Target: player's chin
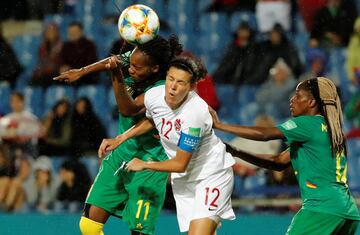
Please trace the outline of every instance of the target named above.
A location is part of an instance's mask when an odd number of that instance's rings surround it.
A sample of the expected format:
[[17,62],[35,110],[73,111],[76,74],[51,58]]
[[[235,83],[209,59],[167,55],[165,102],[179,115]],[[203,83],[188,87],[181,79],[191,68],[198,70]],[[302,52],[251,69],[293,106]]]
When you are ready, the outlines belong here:
[[147,79],[145,78],[134,75],[131,75],[130,73],[130,75],[132,79],[133,80],[137,83],[140,83],[145,81]]
[[290,110],[290,113],[292,117],[296,117],[299,116],[299,113],[295,112],[294,110]]

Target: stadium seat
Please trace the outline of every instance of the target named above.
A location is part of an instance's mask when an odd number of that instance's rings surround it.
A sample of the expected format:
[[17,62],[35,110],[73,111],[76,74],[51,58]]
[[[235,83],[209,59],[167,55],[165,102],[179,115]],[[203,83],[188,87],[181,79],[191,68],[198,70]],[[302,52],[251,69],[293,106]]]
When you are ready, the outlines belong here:
[[257,30],[257,25],[256,18],[254,13],[249,11],[240,11],[242,12],[237,12],[233,13],[231,17],[230,28],[231,32],[236,32],[238,25],[239,27],[240,22],[248,22],[250,26],[253,30]]
[[130,5],[134,4],[134,1],[132,0],[106,0],[104,1],[103,2],[104,6],[103,7],[103,14],[102,12],[103,17],[107,17],[115,15],[120,15],[120,12]]
[[36,35],[19,35],[21,36],[16,36],[12,43],[12,45],[18,58],[20,63],[26,68],[24,69],[32,69],[35,67],[37,60],[36,55],[37,57],[37,51],[39,47],[40,43],[40,37]]
[[84,156],[80,158],[80,160],[86,167],[89,172],[92,179],[94,180],[98,172],[100,164],[99,160],[101,160],[96,156]]
[[10,112],[10,108],[9,103],[11,91],[10,86],[7,82],[0,82],[0,116],[1,116]]
[[220,105],[221,103],[220,109],[218,112],[220,117],[223,118],[233,118],[237,116],[238,105],[237,100],[233,98],[236,97],[237,91],[235,86],[227,84],[216,84],[216,92],[220,100]]
[[73,101],[75,96],[74,87],[71,86],[56,85],[48,87],[45,93],[45,102],[44,106],[45,110],[44,111],[45,113],[49,111],[55,104],[58,101],[63,98],[67,99],[71,102]]
[[55,174],[58,174],[60,169],[60,167],[62,163],[66,158],[67,157],[59,156],[51,156],[50,159],[51,160],[53,169]]
[[347,141],[348,153],[348,159],[347,157],[348,165],[348,183],[350,188],[359,195],[360,195],[360,170],[359,172],[360,166],[360,141],[355,138]]
[[87,97],[91,102],[93,106],[95,112],[100,119],[101,119],[104,124],[107,123],[110,119],[111,115],[109,112],[109,105],[107,91],[106,87],[101,85],[85,85],[87,86],[82,86],[78,89],[76,97],[78,98],[83,97]]
[[25,101],[26,103],[26,108],[38,117],[40,118],[43,117],[44,111],[43,109],[44,105],[44,93],[42,88],[40,87],[35,87],[27,86],[24,90]]

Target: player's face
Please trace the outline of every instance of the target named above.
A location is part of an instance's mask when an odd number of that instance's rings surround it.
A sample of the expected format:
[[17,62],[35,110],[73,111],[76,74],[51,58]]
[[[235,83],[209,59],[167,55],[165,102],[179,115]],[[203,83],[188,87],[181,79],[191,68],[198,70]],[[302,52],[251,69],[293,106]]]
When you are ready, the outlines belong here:
[[130,66],[128,70],[130,75],[132,79],[138,82],[144,81],[145,80],[155,73],[158,72],[159,66],[155,66],[150,63],[149,58],[146,54],[137,49],[135,49],[130,58]]
[[165,86],[166,91],[165,95],[165,99],[166,103],[171,107],[169,108],[175,109],[179,107],[185,100],[188,94],[194,87],[194,86],[191,82],[191,74],[186,71],[173,67],[171,67],[168,72],[167,74]]
[[311,107],[311,103],[314,99],[310,92],[306,90],[302,89],[299,89],[299,84],[296,89],[296,92],[290,101],[290,111],[292,115],[292,116],[297,117],[295,116],[305,115],[309,113]]

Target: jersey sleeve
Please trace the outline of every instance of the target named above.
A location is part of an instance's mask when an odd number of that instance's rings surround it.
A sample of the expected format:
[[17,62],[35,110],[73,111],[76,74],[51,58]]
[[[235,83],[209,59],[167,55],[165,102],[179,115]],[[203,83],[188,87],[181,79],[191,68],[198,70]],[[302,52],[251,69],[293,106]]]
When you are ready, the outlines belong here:
[[146,93],[145,91],[144,99],[144,103],[146,110],[145,114],[147,118],[153,119],[152,118],[150,110],[151,96],[151,91],[147,91]]
[[285,136],[287,140],[288,144],[290,144],[294,142],[299,142],[301,143],[306,142],[310,140],[312,131],[309,125],[309,120],[304,116],[299,117],[293,118],[277,126],[277,127]]
[[178,146],[181,149],[188,152],[194,152],[197,148],[200,142],[202,137],[206,135],[210,130],[211,132],[212,121],[211,117],[207,109],[199,108],[193,110],[187,115],[185,120],[183,120]]

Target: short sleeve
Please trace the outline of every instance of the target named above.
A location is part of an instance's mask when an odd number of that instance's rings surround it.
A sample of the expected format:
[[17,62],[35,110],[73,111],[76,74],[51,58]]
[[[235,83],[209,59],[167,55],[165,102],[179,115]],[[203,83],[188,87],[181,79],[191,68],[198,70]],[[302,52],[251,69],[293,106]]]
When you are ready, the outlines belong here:
[[283,133],[287,140],[289,144],[295,142],[305,142],[309,140],[310,140],[312,131],[310,125],[309,126],[310,121],[304,116],[299,117],[293,118],[277,126],[278,129]]
[[145,91],[144,99],[144,103],[146,110],[145,114],[147,118],[153,119],[152,118],[150,110],[150,93],[152,92],[147,91],[146,93]]
[[183,133],[193,136],[197,137],[201,137],[205,135],[209,128],[208,127],[212,125],[212,120],[208,110],[204,110],[198,109],[193,111],[189,116],[188,114],[185,120],[183,120],[182,128],[181,128]]
[[179,148],[189,152],[192,152],[196,150],[202,138],[203,137],[212,131],[212,120],[210,115],[208,109],[207,105],[202,103],[193,103],[195,104],[187,107],[190,107],[186,111],[187,114],[183,116],[183,120],[182,121],[180,138],[178,144]]

